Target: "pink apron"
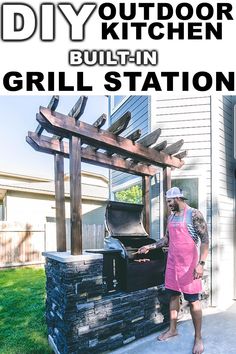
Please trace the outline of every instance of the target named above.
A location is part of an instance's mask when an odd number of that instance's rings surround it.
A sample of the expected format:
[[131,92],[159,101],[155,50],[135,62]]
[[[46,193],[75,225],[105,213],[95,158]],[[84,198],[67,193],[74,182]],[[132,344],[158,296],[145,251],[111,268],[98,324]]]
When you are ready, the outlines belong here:
[[187,211],[187,206],[184,210],[184,213],[182,221],[174,221],[174,216],[170,219],[168,223],[169,237],[169,246],[167,264],[165,278],[165,287],[172,290],[178,291],[189,294],[196,294],[202,292],[202,286],[201,279],[194,279],[194,270],[198,262],[199,258],[197,247],[190,234],[187,227],[186,217]]

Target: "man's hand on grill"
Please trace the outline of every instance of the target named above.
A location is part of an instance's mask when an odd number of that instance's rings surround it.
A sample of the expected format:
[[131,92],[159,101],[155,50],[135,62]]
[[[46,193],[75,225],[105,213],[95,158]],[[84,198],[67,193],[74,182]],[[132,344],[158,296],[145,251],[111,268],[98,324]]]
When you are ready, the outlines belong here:
[[138,251],[133,254],[146,254],[150,251],[150,247],[147,245],[143,246],[142,247],[138,249]]

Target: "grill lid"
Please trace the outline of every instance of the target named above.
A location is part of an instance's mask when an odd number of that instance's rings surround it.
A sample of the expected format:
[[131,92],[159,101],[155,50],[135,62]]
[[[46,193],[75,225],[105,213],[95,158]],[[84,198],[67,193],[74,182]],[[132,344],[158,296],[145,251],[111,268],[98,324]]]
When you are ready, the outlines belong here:
[[107,206],[106,211],[106,226],[110,236],[149,236],[145,230],[143,225],[142,218],[143,205],[139,204],[135,204],[119,202],[110,201]]

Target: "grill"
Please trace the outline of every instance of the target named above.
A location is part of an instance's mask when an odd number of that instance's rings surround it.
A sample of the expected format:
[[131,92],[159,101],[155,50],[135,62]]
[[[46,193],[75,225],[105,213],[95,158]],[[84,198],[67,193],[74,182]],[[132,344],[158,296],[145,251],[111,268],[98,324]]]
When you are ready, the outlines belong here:
[[[143,205],[117,202],[109,202],[106,209],[106,223],[107,235],[105,239],[105,249],[102,253],[104,254],[104,275],[107,280],[109,290],[118,289],[129,291],[134,291],[162,284],[164,283],[164,276],[166,260],[166,254],[160,249],[151,250],[148,254],[136,254],[137,250],[141,247],[155,242],[155,240],[149,237],[143,226],[142,217]],[[150,261],[143,261],[148,258]]]

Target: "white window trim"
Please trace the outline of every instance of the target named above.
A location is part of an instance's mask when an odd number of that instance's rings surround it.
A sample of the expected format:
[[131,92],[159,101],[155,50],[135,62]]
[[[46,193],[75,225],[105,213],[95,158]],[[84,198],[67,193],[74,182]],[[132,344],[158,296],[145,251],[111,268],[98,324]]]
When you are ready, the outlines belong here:
[[188,179],[197,178],[199,182],[198,201],[198,208],[202,213],[206,221],[207,215],[206,195],[207,191],[206,186],[206,177],[205,173],[198,170],[186,170],[178,171],[176,170],[171,172],[171,180],[172,178],[179,179],[183,179],[181,178]]
[[114,96],[110,96],[110,101],[111,115],[115,113],[123,104],[126,100],[127,101],[130,96],[129,94],[128,96],[125,96],[114,108]]

